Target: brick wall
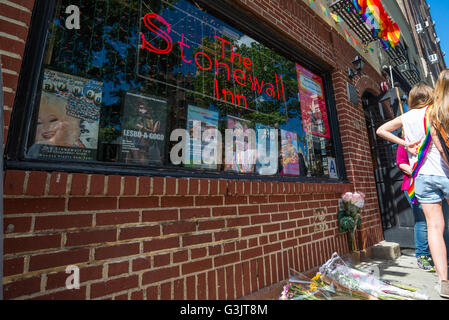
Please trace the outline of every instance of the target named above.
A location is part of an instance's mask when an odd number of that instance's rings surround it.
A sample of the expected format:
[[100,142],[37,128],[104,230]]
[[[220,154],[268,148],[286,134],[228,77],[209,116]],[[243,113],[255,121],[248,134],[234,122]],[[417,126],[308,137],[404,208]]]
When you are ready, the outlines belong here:
[[[108,176],[92,174],[8,170],[5,175],[4,189],[4,295],[5,299],[231,299],[244,296],[287,278],[289,268],[305,271],[322,264],[335,250],[341,254],[348,253],[346,234],[338,233],[337,222],[338,200],[343,192],[359,189],[368,196],[359,238],[359,247],[368,247],[383,239],[366,127],[354,127],[354,121],[365,122],[362,107],[351,105],[346,95],[346,70],[356,53],[340,36],[334,33],[301,1],[235,1],[236,4],[258,16],[263,21],[333,68],[332,75],[346,167],[350,184],[324,184],[158,177]],[[6,131],[14,99],[33,0],[0,0],[0,49],[4,80]],[[381,77],[367,65],[363,77],[355,77],[354,84],[361,95],[367,88],[375,93]],[[73,264],[80,267],[81,289],[65,290],[66,267]],[[315,209],[325,208],[324,218],[315,216]]]

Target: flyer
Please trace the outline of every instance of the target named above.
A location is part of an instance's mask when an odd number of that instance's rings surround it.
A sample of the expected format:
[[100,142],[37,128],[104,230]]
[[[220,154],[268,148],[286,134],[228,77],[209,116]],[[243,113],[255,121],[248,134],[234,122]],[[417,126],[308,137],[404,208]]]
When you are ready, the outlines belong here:
[[126,93],[123,104],[122,128],[121,143],[121,161],[130,164],[162,164],[164,159],[166,140],[167,106],[167,101],[162,98],[142,95],[131,93]]
[[298,140],[296,132],[292,132],[281,129],[281,152],[282,170],[281,175],[290,175],[299,176],[300,172],[300,165],[298,153]]
[[299,94],[301,107],[303,125],[305,131],[315,135],[327,138],[330,138],[330,133],[325,99],[324,95],[322,79],[297,63],[296,67],[298,79]]
[[[207,142],[202,142],[204,132],[207,130],[218,130],[218,122],[219,116],[218,112],[190,105],[188,105],[187,122],[187,127],[190,137],[190,153],[188,154],[189,158],[185,160],[185,166],[188,167],[204,168],[209,169],[217,169],[218,159],[218,153],[212,153],[207,155],[203,152],[205,147],[207,146]],[[194,128],[199,125],[198,129]]]
[[43,83],[34,142],[28,151],[28,156],[47,159],[70,160],[95,160],[97,155],[99,125],[102,100],[103,83],[98,81],[88,79],[47,69],[44,69]]
[[[227,116],[227,129],[232,129],[237,132],[239,131],[243,133],[243,139],[234,139],[233,143],[226,143],[225,148],[226,163],[225,164],[225,171],[231,171],[243,173],[251,173],[255,171],[256,157],[255,141],[256,137],[254,137],[254,145],[251,149],[250,136],[251,122],[249,121],[230,116]],[[232,154],[231,161],[228,161],[226,154]]]

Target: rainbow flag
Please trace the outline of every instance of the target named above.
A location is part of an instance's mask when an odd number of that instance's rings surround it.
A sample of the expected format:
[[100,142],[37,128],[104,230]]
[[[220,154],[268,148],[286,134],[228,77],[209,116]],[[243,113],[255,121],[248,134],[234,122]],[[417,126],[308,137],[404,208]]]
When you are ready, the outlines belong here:
[[309,6],[313,9],[317,8],[316,7],[316,0],[308,0],[309,4]]
[[424,127],[426,131],[426,135],[422,144],[418,147],[417,151],[418,159],[414,165],[412,170],[412,174],[410,180],[410,186],[407,191],[408,195],[414,205],[417,202],[415,194],[415,180],[424,162],[431,144],[432,139],[430,131],[430,114],[433,104],[427,107],[426,113],[424,119]]
[[365,22],[371,29],[374,36],[379,38],[385,50],[395,47],[399,42],[401,34],[399,27],[396,23],[391,20],[381,3],[380,0],[352,0],[357,14],[359,14]]
[[342,22],[342,18],[336,14],[332,13],[330,13],[331,17],[338,23]]

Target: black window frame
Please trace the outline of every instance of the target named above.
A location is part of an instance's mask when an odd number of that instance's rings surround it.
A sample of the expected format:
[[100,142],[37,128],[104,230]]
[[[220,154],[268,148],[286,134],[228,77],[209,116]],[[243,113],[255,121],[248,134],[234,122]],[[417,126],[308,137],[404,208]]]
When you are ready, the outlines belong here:
[[243,32],[258,41],[272,49],[286,58],[300,64],[322,78],[331,134],[331,139],[336,162],[339,179],[333,179],[325,177],[284,176],[278,174],[271,176],[265,176],[254,173],[242,173],[223,171],[196,170],[182,167],[147,167],[135,166],[123,163],[111,163],[99,162],[91,163],[72,161],[65,161],[34,159],[25,159],[25,153],[26,143],[29,137],[32,120],[36,118],[38,110],[35,105],[46,46],[48,31],[54,12],[57,0],[36,0],[33,9],[24,53],[18,83],[8,134],[5,157],[5,170],[57,171],[73,173],[84,173],[112,175],[159,176],[185,177],[242,180],[258,180],[287,182],[322,183],[348,183],[345,166],[332,79],[331,68],[324,66],[313,57],[296,46],[284,35],[277,32],[262,22],[253,14],[226,1],[213,1],[199,0],[193,1],[209,13]]

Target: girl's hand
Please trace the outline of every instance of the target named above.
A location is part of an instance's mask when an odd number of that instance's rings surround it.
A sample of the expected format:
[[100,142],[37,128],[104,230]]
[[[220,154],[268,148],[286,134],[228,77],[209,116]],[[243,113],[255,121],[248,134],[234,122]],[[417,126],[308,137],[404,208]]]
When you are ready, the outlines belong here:
[[421,143],[421,140],[408,144],[407,151],[411,154],[415,156],[417,155],[417,149]]

